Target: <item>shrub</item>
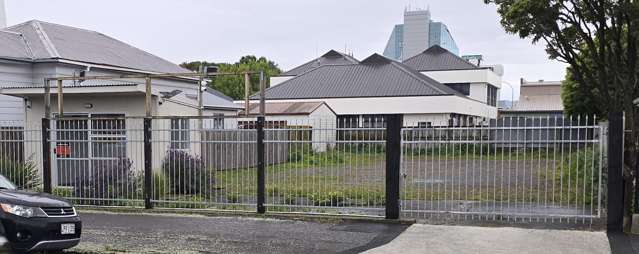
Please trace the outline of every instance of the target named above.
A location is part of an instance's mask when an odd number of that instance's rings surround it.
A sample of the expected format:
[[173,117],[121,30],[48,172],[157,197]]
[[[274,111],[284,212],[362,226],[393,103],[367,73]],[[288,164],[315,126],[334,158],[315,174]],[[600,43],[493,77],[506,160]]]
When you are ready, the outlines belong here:
[[[557,184],[554,194],[557,202],[561,201],[569,204],[588,205],[592,205],[592,201],[597,202],[598,198],[599,175],[598,171],[599,161],[599,148],[597,147],[593,150],[592,145],[578,150],[566,155],[562,158],[563,162],[558,165],[555,171],[555,181]],[[560,192],[560,187],[562,191]]]
[[160,172],[154,172],[153,175],[153,188],[152,199],[157,200],[159,200],[165,198],[166,194],[168,194],[170,189],[169,184],[165,176]]
[[54,187],[52,190],[52,194],[59,197],[72,197],[74,193],[74,189],[69,187]]
[[[138,182],[138,178],[135,174],[132,169],[133,164],[131,160],[127,158],[121,158],[116,161],[107,163],[99,163],[94,166],[90,175],[82,176],[78,177],[74,183],[75,197],[85,198],[108,199],[128,199],[133,198],[139,193]],[[88,201],[84,203],[111,204],[111,202],[94,202]]]
[[346,200],[345,195],[344,193],[337,191],[333,192],[323,193],[317,193],[310,195],[309,199],[312,201],[315,206],[336,206],[340,205]]
[[16,185],[19,189],[35,189],[41,185],[41,180],[40,175],[35,163],[30,159],[23,162],[21,161],[17,161],[6,158],[0,158],[0,173]]
[[166,155],[162,164],[163,173],[167,177],[171,179],[169,186],[172,194],[184,194],[188,195],[199,194],[208,194],[210,189],[214,184],[214,178],[213,171],[205,169],[204,165],[201,159],[186,152],[187,151],[175,150],[169,150]]
[[344,153],[334,149],[330,149],[325,152],[315,152],[310,145],[304,145],[290,148],[288,159],[289,162],[299,163],[303,165],[315,166],[330,165],[343,163],[345,162]]

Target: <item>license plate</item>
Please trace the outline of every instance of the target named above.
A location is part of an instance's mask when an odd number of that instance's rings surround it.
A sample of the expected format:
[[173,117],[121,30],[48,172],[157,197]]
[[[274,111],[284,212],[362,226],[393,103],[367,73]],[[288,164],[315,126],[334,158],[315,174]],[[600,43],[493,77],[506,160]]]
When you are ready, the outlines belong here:
[[75,224],[61,224],[61,233],[62,235],[75,234]]

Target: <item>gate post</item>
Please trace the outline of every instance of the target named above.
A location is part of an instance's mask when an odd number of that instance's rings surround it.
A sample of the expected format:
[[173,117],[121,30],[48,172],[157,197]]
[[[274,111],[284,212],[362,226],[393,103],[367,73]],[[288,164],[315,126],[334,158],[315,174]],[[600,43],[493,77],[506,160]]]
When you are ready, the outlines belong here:
[[401,130],[403,123],[403,118],[400,114],[386,115],[386,169],[385,176],[386,180],[385,201],[385,219],[399,219],[400,211],[400,206],[399,202],[400,198],[400,177],[401,155],[401,138],[402,140]]
[[143,125],[144,147],[144,197],[145,209],[152,209],[153,205],[151,201],[152,195],[152,155],[151,132],[152,118],[145,116]]
[[257,213],[261,214],[265,213],[265,205],[264,207],[265,199],[265,163],[264,130],[264,126],[265,120],[264,116],[258,116],[257,119],[257,182]]
[[623,112],[610,112],[608,117],[609,121],[608,134],[608,153],[607,151],[608,165],[607,195],[608,205],[607,230],[614,232],[621,232],[623,228],[624,187],[623,178],[624,129]]
[[42,155],[43,167],[42,171],[43,175],[43,192],[51,194],[52,192],[52,183],[51,160],[51,156],[50,133],[50,126],[51,120],[47,118],[42,118],[41,134],[42,136]]

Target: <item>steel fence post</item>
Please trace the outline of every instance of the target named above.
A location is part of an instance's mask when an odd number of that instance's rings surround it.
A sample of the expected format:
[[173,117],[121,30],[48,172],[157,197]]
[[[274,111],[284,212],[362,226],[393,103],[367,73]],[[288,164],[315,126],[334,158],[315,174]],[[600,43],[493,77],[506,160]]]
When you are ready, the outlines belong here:
[[257,213],[261,214],[265,213],[265,205],[264,207],[265,199],[265,163],[264,130],[264,126],[265,120],[264,116],[259,116],[257,119],[257,174]]
[[145,116],[143,125],[144,147],[144,197],[145,209],[152,209],[153,205],[151,201],[152,195],[152,155],[151,132],[152,118]]
[[624,141],[623,139],[624,133],[623,112],[611,112],[608,117],[609,121],[608,136],[608,151],[607,155],[608,159],[608,165],[607,196],[608,204],[607,231],[620,232],[623,230],[624,201],[623,164]]
[[51,156],[50,135],[50,125],[51,121],[47,118],[42,118],[42,125],[41,129],[42,133],[41,132],[42,138],[42,153],[43,167],[42,171],[43,175],[43,192],[51,194],[52,192]]
[[386,170],[385,174],[386,186],[385,195],[386,199],[385,206],[385,219],[399,219],[400,211],[400,206],[399,202],[400,198],[400,182],[401,148],[401,130],[403,123],[402,115],[396,114],[386,116]]

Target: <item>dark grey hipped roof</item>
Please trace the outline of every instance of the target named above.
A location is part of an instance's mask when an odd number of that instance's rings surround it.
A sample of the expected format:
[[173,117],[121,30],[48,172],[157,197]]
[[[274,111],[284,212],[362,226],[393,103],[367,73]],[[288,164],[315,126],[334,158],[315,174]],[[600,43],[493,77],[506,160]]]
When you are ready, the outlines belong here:
[[443,48],[438,45],[435,45],[417,55],[403,61],[404,64],[418,71],[429,71],[452,70],[460,70],[477,69],[480,68]]
[[27,60],[32,58],[25,41],[20,33],[13,32],[0,30],[0,47],[0,56],[5,56],[14,59]]
[[[8,44],[13,45],[11,49],[0,49],[0,58],[25,58],[29,60],[35,60],[64,59],[93,64],[97,64],[154,72],[166,73],[175,72],[189,72],[189,71],[173,63],[100,33],[93,31],[55,24],[34,20],[6,28],[0,35],[0,42],[3,46]],[[18,35],[16,36],[8,36],[9,31]]]
[[[329,98],[374,97],[419,96],[460,95],[458,92],[400,63],[377,54],[374,54],[358,64],[334,65],[323,65],[266,90],[266,99],[306,99]],[[257,99],[258,95],[251,97]]]
[[283,76],[296,76],[323,65],[335,65],[352,64],[356,64],[360,62],[351,56],[334,50],[331,50],[326,53],[318,58],[315,59],[295,68],[285,72],[280,75]]

